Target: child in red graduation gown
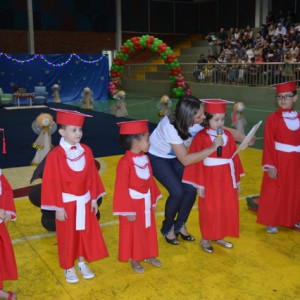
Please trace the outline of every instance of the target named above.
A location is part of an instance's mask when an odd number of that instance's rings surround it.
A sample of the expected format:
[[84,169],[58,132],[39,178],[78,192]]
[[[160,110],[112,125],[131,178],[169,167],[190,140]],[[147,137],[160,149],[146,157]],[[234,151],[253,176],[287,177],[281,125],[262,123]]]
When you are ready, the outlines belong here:
[[223,239],[227,236],[235,237],[239,237],[239,212],[238,193],[240,181],[240,177],[244,172],[238,155],[232,157],[236,150],[236,144],[233,137],[228,130],[223,130],[226,111],[226,104],[231,102],[220,99],[207,99],[202,101],[206,103],[205,108],[206,119],[203,124],[205,129],[199,132],[194,138],[190,147],[189,152],[191,153],[203,150],[211,145],[217,136],[222,135],[224,144],[219,153],[215,152],[200,162],[185,167],[183,178],[183,182],[196,186],[199,197],[198,203],[199,209],[199,220],[202,239],[200,244],[205,252],[212,253],[214,250],[210,242],[210,240],[227,248],[232,248],[233,244]]
[[16,293],[9,291],[8,292],[3,290],[3,280],[18,280],[17,267],[14,252],[11,240],[5,222],[12,220],[16,220],[16,211],[13,198],[13,193],[12,188],[0,169],[0,298],[9,299],[13,300],[17,298]]
[[276,112],[271,113],[266,120],[264,138],[264,144],[262,166],[264,171],[260,194],[258,211],[257,222],[266,226],[267,233],[278,233],[278,226],[295,227],[300,229],[300,174],[299,170],[300,164],[300,115],[292,108],[298,97],[296,93],[297,89],[295,82],[287,82],[276,85],[277,100],[279,108]]
[[71,283],[75,283],[79,281],[74,266],[75,259],[78,259],[78,270],[85,279],[94,278],[94,274],[84,260],[93,261],[107,257],[108,253],[96,215],[98,210],[97,199],[106,193],[94,162],[94,158],[91,150],[87,145],[79,143],[82,137],[82,127],[85,117],[92,117],[75,111],[53,109],[57,111],[57,124],[60,124],[59,131],[61,136],[60,144],[48,153],[46,160],[43,177],[41,208],[45,210],[52,210],[56,211],[56,225],[58,252],[60,266],[64,269],[64,274],[67,282]]
[[144,269],[139,261],[145,261],[155,266],[160,267],[161,263],[156,257],[158,254],[158,247],[156,227],[154,210],[158,200],[161,196],[160,192],[155,182],[148,157],[145,153],[149,147],[149,139],[148,122],[144,120],[117,123],[120,127],[120,140],[127,150],[125,154],[118,162],[116,176],[113,205],[113,211],[114,215],[119,215],[119,260],[125,262],[129,260],[134,271],[138,273],[144,273]]

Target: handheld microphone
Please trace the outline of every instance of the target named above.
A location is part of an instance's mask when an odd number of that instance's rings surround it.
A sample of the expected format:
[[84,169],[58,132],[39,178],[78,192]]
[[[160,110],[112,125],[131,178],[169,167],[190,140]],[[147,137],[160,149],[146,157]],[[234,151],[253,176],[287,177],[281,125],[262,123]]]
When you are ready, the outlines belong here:
[[[218,127],[216,133],[217,131],[217,137],[222,137],[223,131],[222,127]],[[217,149],[217,157],[222,157],[222,146],[219,146]]]

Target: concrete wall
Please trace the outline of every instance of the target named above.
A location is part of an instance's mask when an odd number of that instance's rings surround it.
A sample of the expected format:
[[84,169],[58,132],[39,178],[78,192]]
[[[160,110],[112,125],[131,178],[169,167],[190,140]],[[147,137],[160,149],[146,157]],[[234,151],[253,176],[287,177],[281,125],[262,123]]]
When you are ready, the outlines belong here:
[[[246,104],[268,107],[276,110],[275,89],[268,87],[261,87],[229,85],[196,83],[190,83],[191,90],[194,95],[200,98],[220,98],[233,101],[241,101]],[[167,81],[133,80],[125,80],[123,87],[127,93],[132,93],[151,94],[154,96],[160,97],[165,94],[173,97],[172,92],[172,86],[171,82]],[[300,109],[300,98],[296,104],[296,109]],[[300,94],[299,88],[297,93]]]

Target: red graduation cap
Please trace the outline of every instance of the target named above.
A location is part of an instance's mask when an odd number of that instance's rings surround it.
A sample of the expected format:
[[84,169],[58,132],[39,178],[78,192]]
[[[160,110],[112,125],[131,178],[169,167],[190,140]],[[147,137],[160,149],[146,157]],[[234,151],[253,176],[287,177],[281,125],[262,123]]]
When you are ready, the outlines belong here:
[[136,120],[134,121],[120,122],[116,124],[120,126],[120,133],[121,135],[134,134],[139,134],[149,132],[148,125],[148,120]]
[[221,99],[199,99],[200,101],[205,103],[205,112],[212,113],[210,114],[221,113],[226,113],[226,105],[234,103],[234,102]]
[[93,116],[81,113],[81,112],[70,110],[61,109],[51,108],[52,110],[56,111],[56,120],[57,124],[65,125],[69,125],[81,127],[83,126],[83,124],[85,117],[93,117]]
[[276,88],[276,92],[277,94],[289,92],[293,92],[297,90],[296,81],[287,81],[289,82],[285,82],[277,84],[271,85],[271,87],[275,87]]

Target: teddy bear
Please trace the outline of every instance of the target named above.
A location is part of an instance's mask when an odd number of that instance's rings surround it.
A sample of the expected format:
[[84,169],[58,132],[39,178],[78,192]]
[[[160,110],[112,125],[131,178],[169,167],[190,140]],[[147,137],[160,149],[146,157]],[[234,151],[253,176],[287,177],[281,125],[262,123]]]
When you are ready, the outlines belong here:
[[157,108],[159,109],[158,115],[161,119],[165,116],[170,114],[172,111],[171,109],[172,105],[172,101],[167,95],[163,95],[160,100],[157,104]]
[[243,114],[244,110],[245,110],[245,106],[243,102],[236,102],[233,107],[233,111],[231,114],[232,123],[231,127],[236,129],[243,134],[245,134],[245,127],[247,124],[246,120]]
[[60,95],[59,90],[60,90],[60,86],[58,84],[54,84],[52,87],[53,93],[52,95],[53,99],[53,103],[61,103]]
[[93,105],[94,99],[92,97],[93,93],[89,87],[86,87],[83,89],[82,96],[83,97],[81,101],[82,105],[81,108],[84,109],[89,109],[93,110]]
[[114,95],[113,98],[117,100],[117,103],[111,107],[111,113],[115,115],[117,117],[127,117],[128,115],[128,111],[127,113],[125,98],[126,94],[124,91],[120,91]]
[[50,150],[52,148],[51,135],[55,132],[57,128],[57,124],[54,122],[53,118],[50,114],[46,113],[42,113],[33,121],[32,126],[32,130],[39,136],[36,140],[32,145],[35,150],[36,148],[36,153],[31,163],[31,165],[38,165],[44,158]]

